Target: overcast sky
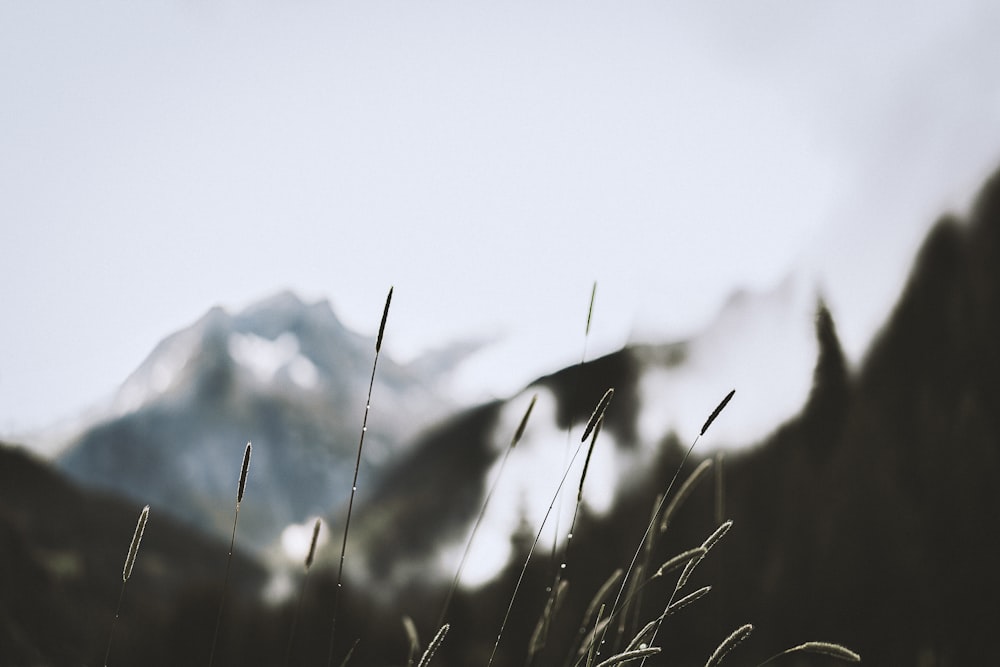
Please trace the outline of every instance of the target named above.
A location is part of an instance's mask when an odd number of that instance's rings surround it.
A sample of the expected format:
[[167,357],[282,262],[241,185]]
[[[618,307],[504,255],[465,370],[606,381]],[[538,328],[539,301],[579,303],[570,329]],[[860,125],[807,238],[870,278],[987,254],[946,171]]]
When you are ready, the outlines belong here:
[[608,352],[630,340],[682,336],[699,330],[734,288],[770,289],[791,272],[824,288],[850,355],[856,359],[891,305],[921,237],[940,211],[961,208],[1000,157],[1000,12],[992,2],[436,2],[201,1],[0,2],[0,435],[17,435],[68,417],[110,395],[161,339],[218,304],[234,310],[287,287],[310,299],[328,298],[347,325],[374,335],[388,285],[396,287],[385,349],[402,360],[459,338],[503,336],[505,340],[472,361],[463,381],[470,391],[502,393],[579,358],[591,283],[600,281],[590,353]]

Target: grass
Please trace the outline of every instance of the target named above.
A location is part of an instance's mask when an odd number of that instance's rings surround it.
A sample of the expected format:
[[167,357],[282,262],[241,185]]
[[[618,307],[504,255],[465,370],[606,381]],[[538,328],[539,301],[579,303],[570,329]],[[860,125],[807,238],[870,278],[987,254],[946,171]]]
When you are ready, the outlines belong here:
[[[561,653],[560,663],[568,667],[603,667],[644,662],[662,655],[665,647],[654,644],[665,621],[711,594],[711,586],[703,586],[691,592],[684,591],[696,569],[722,541],[734,522],[722,520],[721,457],[700,462],[674,493],[674,487],[691,453],[736,394],[732,389],[709,414],[699,432],[682,457],[663,493],[656,497],[643,533],[639,535],[628,566],[615,569],[595,592],[565,645],[550,647],[549,655]],[[550,514],[562,496],[564,486],[585,443],[590,440],[576,493],[576,504],[561,560],[552,559],[559,564],[525,651],[527,665],[541,656],[551,630],[572,591],[573,582],[567,577],[570,546],[584,502],[584,485],[595,446],[616,390],[608,388],[594,408],[576,448],[566,463],[543,519],[528,548],[485,665],[494,664],[534,552]],[[398,661],[412,667],[419,652],[417,667],[430,667],[451,630],[449,615],[473,543],[509,456],[526,432],[538,396],[533,396],[502,458],[497,473],[483,501],[456,572],[442,604],[437,632],[421,653],[417,624],[408,616],[401,616],[407,644]],[[682,507],[699,483],[715,469],[715,511],[718,527],[699,545],[688,547],[654,567],[655,542],[670,531]],[[377,367],[393,291],[390,287],[385,303],[378,333],[337,569],[326,664],[332,666],[350,525]],[[240,508],[247,485],[252,446],[247,442],[239,478],[232,534],[209,660],[213,665],[225,605]],[[839,644],[811,641],[789,648],[760,663],[760,667],[777,663],[787,655],[807,653],[845,662],[860,662],[860,655]],[[304,572],[284,655],[284,665],[290,663],[310,570],[315,558],[321,523],[317,518],[304,565]],[[105,656],[107,664],[126,585],[132,573],[149,511],[148,505],[141,512],[125,562],[122,584]],[[677,578],[661,612],[648,619],[641,619],[643,593],[651,584],[676,574]],[[718,666],[750,637],[754,627],[746,623],[729,634],[707,658],[706,667]],[[349,664],[361,640],[358,636],[340,664]],[[587,319],[588,335],[596,290],[595,282]]]
[[223,586],[219,604],[209,660],[209,667],[213,665],[216,652],[217,643],[224,611],[230,576],[232,558],[235,542],[240,506],[243,500],[248,476],[252,450],[252,443],[248,441],[245,448],[238,485],[236,504],[231,540],[225,570]]
[[122,577],[122,583],[117,605],[112,623],[104,659],[104,666],[108,665],[114,635],[121,609],[127,583],[131,575],[138,553],[139,548],[148,518],[150,508],[147,504],[140,512],[123,568]]
[[357,483],[371,402],[375,376],[394,288],[390,287],[384,306],[375,346],[375,352],[368,389],[352,484],[343,534],[338,570],[330,632],[330,638],[327,663],[328,667],[332,665],[335,643],[337,616],[339,609],[341,592],[343,588],[343,577],[348,537],[354,502],[357,491]]

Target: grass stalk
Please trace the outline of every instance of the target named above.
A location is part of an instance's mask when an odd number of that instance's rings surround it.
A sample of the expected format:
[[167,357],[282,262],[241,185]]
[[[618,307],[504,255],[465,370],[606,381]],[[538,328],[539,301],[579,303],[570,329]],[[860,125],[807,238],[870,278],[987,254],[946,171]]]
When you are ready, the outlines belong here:
[[317,518],[315,522],[311,539],[309,550],[304,562],[304,574],[300,589],[300,593],[293,618],[285,658],[285,665],[289,664],[299,617],[300,617],[306,591],[309,572],[314,559],[318,538],[322,523],[321,519]]
[[758,665],[758,667],[763,667],[779,659],[784,656],[796,653],[808,653],[827,656],[839,659],[846,662],[857,663],[861,662],[861,656],[855,652],[841,645],[827,642],[819,642],[814,641],[804,643],[781,652],[771,657]]
[[223,614],[230,575],[232,556],[234,548],[240,506],[244,495],[252,452],[252,443],[248,441],[245,450],[239,479],[235,513],[230,546],[228,553],[223,585],[209,659],[209,667],[213,664]]
[[331,624],[327,666],[332,665],[335,642],[337,616],[339,609],[340,597],[343,587],[343,575],[348,537],[353,506],[357,490],[357,483],[360,466],[365,435],[367,431],[367,422],[370,409],[373,386],[390,305],[394,289],[390,287],[386,299],[375,345],[375,352],[367,395],[352,484],[342,541]]
[[583,443],[601,420],[614,392],[614,388],[609,388],[595,409],[586,427],[582,438],[564,471],[556,490],[529,549],[507,608],[487,665],[492,665],[518,593],[534,550],[541,536],[542,531],[555,505],[575,461],[581,450]]
[[122,575],[123,579],[117,604],[109,635],[104,664],[107,667],[112,643],[124,596],[127,582],[131,575],[140,544],[148,517],[150,506],[146,505],[140,512],[124,565]]
[[709,658],[704,667],[715,667],[720,664],[729,653],[737,646],[747,639],[753,630],[752,624],[745,624],[734,631],[719,645]]
[[420,642],[418,632],[415,624],[410,616],[403,616],[402,621],[409,645],[406,667],[412,667],[414,659],[419,650]]
[[[673,476],[656,509],[653,513],[654,519],[650,521],[638,545],[624,576],[621,586],[611,609],[611,616],[615,613],[628,585],[630,577],[635,568],[637,560],[644,547],[648,535],[655,525],[655,518],[659,513],[663,503],[669,495],[683,467],[696,445],[735,394],[735,390],[731,390],[713,411],[705,422],[701,430],[685,453]],[[606,629],[600,638],[596,650],[599,657],[605,639]]]
[[551,622],[558,610],[556,599],[561,593],[562,584],[566,583],[564,579],[568,567],[570,546],[576,529],[576,525],[582,505],[584,484],[595,445],[603,423],[603,415],[614,389],[609,388],[595,412],[601,414],[592,428],[591,440],[584,463],[579,484],[575,508],[568,533],[562,561],[556,569],[554,584],[547,591],[549,595],[545,609],[552,612],[543,615],[541,625],[537,628],[529,649],[526,664],[530,665],[533,656],[544,647]]
[[430,663],[434,655],[446,636],[450,627],[448,624],[444,624],[438,631],[433,638],[418,663],[417,667],[427,667]]
[[[586,361],[588,344],[597,287],[597,281],[593,281],[587,314],[582,352],[578,368],[582,369]],[[562,512],[562,496],[559,497],[557,507],[550,561],[554,567],[558,560],[558,549],[560,533],[560,523]],[[571,438],[572,424],[568,424],[566,431],[566,442],[564,453],[563,465],[566,465],[571,447]],[[555,580],[555,584],[546,591],[552,596],[554,590],[558,583],[559,572],[557,568],[550,578]],[[568,538],[566,547],[568,551],[570,537]]]
[[537,393],[532,398],[515,432],[509,445],[504,452],[498,471],[485,498],[474,526],[465,546],[458,568],[443,605],[437,627],[444,626],[451,602],[459,584],[474,540],[502,475],[507,462],[510,455],[523,436],[529,419],[537,400]]

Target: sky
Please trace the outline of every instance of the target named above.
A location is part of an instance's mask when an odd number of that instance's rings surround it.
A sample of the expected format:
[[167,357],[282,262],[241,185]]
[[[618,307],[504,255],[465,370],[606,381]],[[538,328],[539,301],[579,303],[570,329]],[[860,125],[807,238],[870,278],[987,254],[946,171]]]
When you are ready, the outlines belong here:
[[288,288],[309,300],[328,299],[348,327],[374,336],[388,286],[396,288],[384,350],[401,361],[466,338],[494,341],[465,365],[454,386],[470,399],[508,394],[540,374],[580,360],[590,286],[599,284],[587,355],[607,353],[630,341],[684,338],[704,328],[734,289],[772,290],[790,275],[825,294],[848,354],[856,363],[896,297],[922,236],[941,212],[964,210],[981,181],[1000,161],[1000,8],[986,0],[939,2],[393,2],[338,3],[303,0],[96,2],[0,0],[0,437],[25,439],[108,398],[160,340],[219,304],[233,311]]

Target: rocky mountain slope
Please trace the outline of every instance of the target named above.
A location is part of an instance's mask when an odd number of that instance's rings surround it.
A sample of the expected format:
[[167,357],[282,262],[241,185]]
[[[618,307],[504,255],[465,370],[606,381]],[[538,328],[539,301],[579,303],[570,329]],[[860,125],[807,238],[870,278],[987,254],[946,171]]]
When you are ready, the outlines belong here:
[[[260,552],[274,544],[285,526],[339,506],[348,495],[375,343],[344,328],[326,301],[307,305],[290,293],[282,293],[233,315],[217,307],[189,327],[165,339],[121,387],[113,414],[83,431],[56,460],[59,467],[75,479],[92,487],[113,491],[158,508],[218,536],[227,538],[235,486],[246,441],[254,441],[254,463],[251,487],[258,502],[246,504],[243,531],[248,544]],[[364,481],[406,445],[411,435],[453,406],[434,385],[436,375],[419,374],[383,355],[374,389],[384,405],[393,407],[373,419],[367,437]]]

